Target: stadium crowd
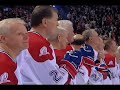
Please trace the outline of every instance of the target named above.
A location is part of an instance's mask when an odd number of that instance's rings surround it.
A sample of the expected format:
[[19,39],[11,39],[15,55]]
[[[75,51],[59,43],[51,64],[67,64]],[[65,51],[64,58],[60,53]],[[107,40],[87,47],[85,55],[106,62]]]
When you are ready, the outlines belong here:
[[[72,21],[74,29],[74,33],[76,33],[81,34],[85,29],[90,27],[91,28],[95,28],[98,32],[101,35],[105,38],[111,37],[115,39],[118,45],[119,45],[120,31],[120,16],[119,5],[101,5],[74,5],[76,6],[68,5],[62,6],[56,5],[57,10],[58,8],[59,14],[59,19],[67,19],[71,21]],[[19,17],[26,21],[28,24],[28,31],[30,28],[30,18],[32,11],[33,10],[35,6],[34,5],[32,6],[1,6],[0,13],[0,20],[7,18],[14,17]]]
[[119,4],[118,6],[116,5],[107,6],[103,5],[90,5],[92,6],[86,5],[77,5],[75,6],[66,6],[66,7],[68,10],[67,19],[72,21],[74,23],[75,33],[79,33],[81,34],[85,29],[89,27],[92,28],[96,28],[100,35],[101,34],[102,36],[111,37],[111,35],[115,38],[118,43],[119,43],[120,33],[120,13],[119,8],[120,10]]
[[47,6],[42,5],[38,6],[0,6],[0,84],[15,85],[32,85],[36,84],[41,85],[97,85],[116,85],[120,84],[120,46],[119,42],[120,34],[119,28],[120,30],[120,15],[119,6],[115,5],[111,6],[95,5],[90,6],[86,5],[80,5],[72,6],[68,5],[62,6],[57,5],[54,7],[49,5]]

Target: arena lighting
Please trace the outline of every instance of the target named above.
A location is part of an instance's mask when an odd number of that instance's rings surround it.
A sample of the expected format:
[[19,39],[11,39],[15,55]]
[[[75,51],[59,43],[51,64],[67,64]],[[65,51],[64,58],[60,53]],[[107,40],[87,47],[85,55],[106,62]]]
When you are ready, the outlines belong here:
[[52,6],[55,7],[55,5]]
[[55,5],[51,5],[49,6],[55,7]]

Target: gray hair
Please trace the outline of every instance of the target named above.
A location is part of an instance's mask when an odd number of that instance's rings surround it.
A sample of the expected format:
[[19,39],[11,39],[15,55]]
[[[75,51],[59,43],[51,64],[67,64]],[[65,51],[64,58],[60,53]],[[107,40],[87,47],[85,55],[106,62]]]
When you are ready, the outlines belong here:
[[85,41],[88,41],[89,40],[89,36],[90,38],[93,34],[93,32],[96,32],[95,29],[88,29],[84,31],[83,31],[82,35],[83,35]]
[[69,33],[69,28],[73,27],[73,23],[69,20],[59,20],[58,22],[58,26],[62,27],[68,31]]
[[58,26],[57,27],[56,34],[53,36],[48,38],[49,41],[56,41],[58,39],[58,35],[64,35],[64,32],[67,32],[68,34],[67,30],[62,27]]
[[9,19],[5,19],[1,21],[0,22],[0,35],[5,35],[11,32],[11,30],[14,24],[19,23],[25,25],[26,25],[25,21],[19,18],[7,18]]

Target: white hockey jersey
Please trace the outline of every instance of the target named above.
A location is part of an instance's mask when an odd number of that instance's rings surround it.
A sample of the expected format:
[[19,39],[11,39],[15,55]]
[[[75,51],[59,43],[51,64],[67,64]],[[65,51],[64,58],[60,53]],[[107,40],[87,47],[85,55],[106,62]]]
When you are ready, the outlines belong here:
[[29,49],[27,49],[23,50],[19,56],[17,58],[17,64],[20,70],[20,75],[18,75],[18,82],[20,85],[23,84],[40,84],[38,85],[42,84],[44,85],[59,84],[57,85],[65,84],[67,82],[68,78],[68,72],[63,68],[58,68],[60,67],[56,64],[56,60],[55,56],[54,51],[51,44],[44,38],[37,33],[35,32],[29,32]]

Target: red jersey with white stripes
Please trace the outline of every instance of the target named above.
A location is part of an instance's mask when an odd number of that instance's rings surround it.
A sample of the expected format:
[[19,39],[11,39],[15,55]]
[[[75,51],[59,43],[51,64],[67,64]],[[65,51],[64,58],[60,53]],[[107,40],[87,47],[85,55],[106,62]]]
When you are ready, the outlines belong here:
[[17,66],[16,64],[8,54],[2,51],[0,51],[0,84],[14,85],[18,84],[18,81],[16,76],[15,73]]

